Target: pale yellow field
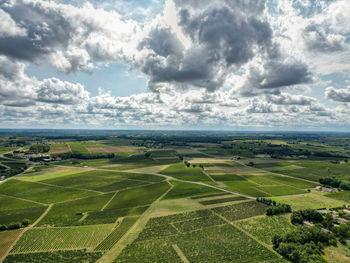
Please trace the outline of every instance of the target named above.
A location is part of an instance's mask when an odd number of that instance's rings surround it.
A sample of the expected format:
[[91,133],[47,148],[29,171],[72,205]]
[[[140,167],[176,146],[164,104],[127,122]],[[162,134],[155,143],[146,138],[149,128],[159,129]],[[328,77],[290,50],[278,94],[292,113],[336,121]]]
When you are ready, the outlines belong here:
[[289,204],[291,205],[293,210],[294,210],[309,209],[307,208],[314,209],[327,208],[338,207],[342,206],[347,203],[346,202],[330,198],[325,196],[325,193],[314,191],[310,193],[286,196],[276,197],[274,197],[270,198],[281,203]]

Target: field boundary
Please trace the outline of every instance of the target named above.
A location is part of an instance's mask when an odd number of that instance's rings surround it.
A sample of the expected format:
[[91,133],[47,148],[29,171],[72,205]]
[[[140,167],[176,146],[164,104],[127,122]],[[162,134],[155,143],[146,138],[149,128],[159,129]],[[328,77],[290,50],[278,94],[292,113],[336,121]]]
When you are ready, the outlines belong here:
[[30,202],[42,205],[42,206],[46,206],[48,205],[47,203],[43,203],[31,200],[18,197],[10,195],[8,195],[0,193],[1,196],[9,197],[17,199],[24,201]]
[[18,241],[23,235],[27,230],[32,229],[35,225],[39,223],[42,218],[49,212],[53,205],[54,204],[50,204],[40,217],[32,224],[29,226],[23,229],[23,230],[14,241],[12,244],[5,253],[3,257],[4,260],[8,255],[10,251],[11,251]]
[[178,244],[173,244],[172,246],[173,248],[177,254],[181,259],[184,263],[190,263],[189,261],[181,250],[177,245]]
[[139,233],[138,232],[136,236],[133,236],[129,235],[133,232],[137,232],[138,230],[143,228],[147,223],[150,218],[150,214],[152,213],[152,209],[155,205],[157,203],[165,196],[171,191],[174,186],[170,183],[167,180],[167,182],[171,187],[157,199],[152,203],[149,207],[139,218],[134,224],[120,239],[116,244],[97,261],[97,263],[104,263],[111,262],[118,257],[123,250],[127,245],[132,243],[137,237]]
[[112,197],[111,196],[110,200],[108,200],[106,204],[102,207],[100,211],[104,211],[104,210],[114,198],[117,194],[118,193],[120,192],[118,191],[116,191]]
[[280,258],[281,258],[281,255],[279,254],[269,246],[252,235],[239,227],[232,222],[221,215],[212,210],[211,209],[212,213],[213,213],[229,224],[233,227],[242,232],[260,244],[272,252]]

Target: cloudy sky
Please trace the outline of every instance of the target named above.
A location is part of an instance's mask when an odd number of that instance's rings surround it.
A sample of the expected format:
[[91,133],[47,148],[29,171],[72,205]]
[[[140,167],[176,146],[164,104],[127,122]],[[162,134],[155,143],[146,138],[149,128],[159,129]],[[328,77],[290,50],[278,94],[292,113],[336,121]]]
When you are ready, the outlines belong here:
[[177,129],[274,130],[349,130],[350,124],[350,0],[127,0],[70,1],[66,0],[0,0],[0,127],[7,128]]

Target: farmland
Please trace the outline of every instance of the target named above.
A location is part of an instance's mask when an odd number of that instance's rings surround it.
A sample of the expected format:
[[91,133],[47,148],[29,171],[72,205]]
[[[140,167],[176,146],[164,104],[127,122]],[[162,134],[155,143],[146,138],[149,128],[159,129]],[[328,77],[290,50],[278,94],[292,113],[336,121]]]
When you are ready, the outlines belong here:
[[[0,256],[4,262],[150,262],[289,262],[273,249],[273,238],[299,228],[290,222],[293,214],[277,210],[281,205],[290,205],[292,212],[308,209],[340,209],[350,204],[350,190],[346,190],[350,168],[347,158],[348,151],[347,141],[334,135],[326,137],[301,137],[300,142],[291,135],[276,136],[267,134],[262,137],[255,135],[203,135],[199,136],[162,134],[153,135],[141,133],[137,135],[99,136],[79,136],[36,138],[26,137],[28,144],[20,148],[5,148],[13,152],[0,158],[0,162],[8,166],[7,171],[21,167],[21,173],[8,176],[0,184]],[[325,246],[324,258],[336,263],[335,257],[350,261],[348,245],[338,242],[338,247]],[[24,157],[34,148],[46,148],[46,144],[50,146],[49,152],[33,159]],[[331,178],[339,183],[339,187],[321,184],[320,178]],[[323,185],[330,192],[316,191],[315,187]],[[265,202],[256,201],[256,197],[264,197]],[[272,209],[279,214],[266,215]]]
[[97,245],[111,232],[113,225],[96,225],[92,226],[66,227],[44,228],[46,229],[37,228],[31,229],[25,232],[21,238],[12,249],[10,253],[18,253],[29,252],[44,251],[68,249],[94,248]]

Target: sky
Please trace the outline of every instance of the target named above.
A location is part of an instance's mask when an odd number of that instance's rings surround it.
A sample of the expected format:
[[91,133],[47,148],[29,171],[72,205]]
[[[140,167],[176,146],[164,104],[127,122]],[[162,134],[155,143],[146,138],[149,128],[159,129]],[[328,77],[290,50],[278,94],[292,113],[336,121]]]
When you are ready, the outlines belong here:
[[0,128],[102,129],[238,130],[293,131],[349,131],[350,124],[350,0],[344,0],[117,0],[73,0],[0,0]]

